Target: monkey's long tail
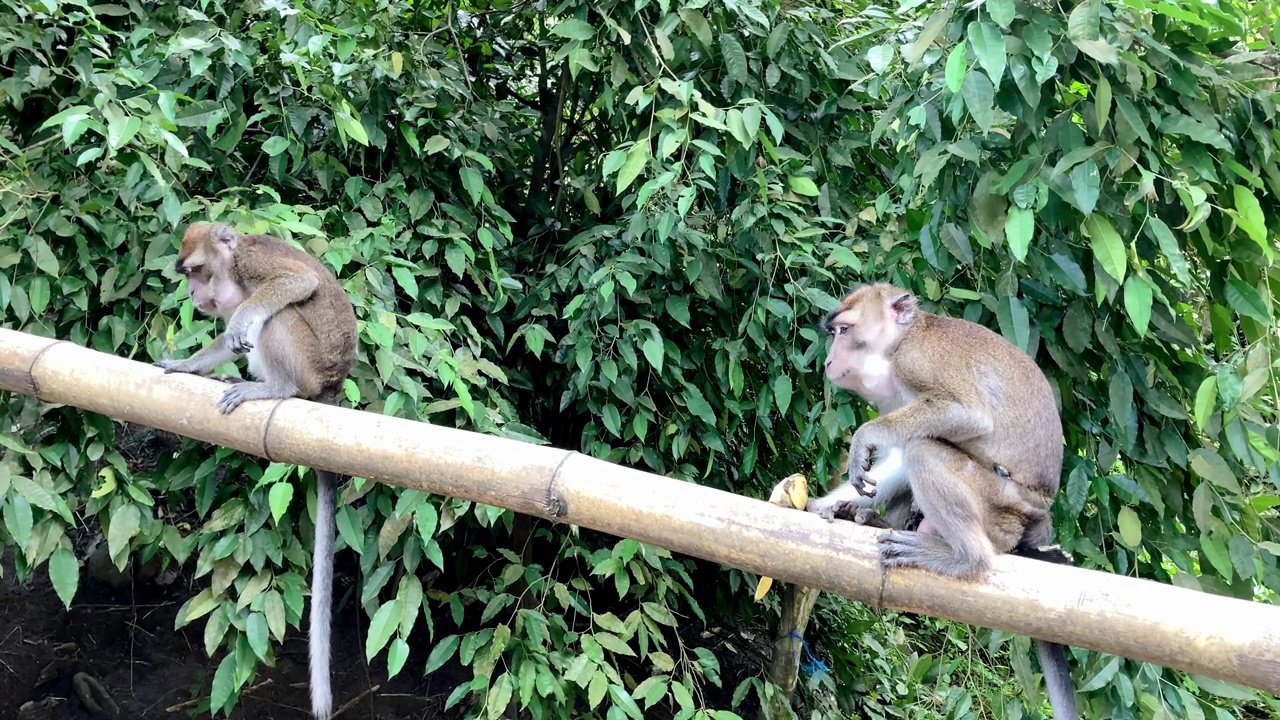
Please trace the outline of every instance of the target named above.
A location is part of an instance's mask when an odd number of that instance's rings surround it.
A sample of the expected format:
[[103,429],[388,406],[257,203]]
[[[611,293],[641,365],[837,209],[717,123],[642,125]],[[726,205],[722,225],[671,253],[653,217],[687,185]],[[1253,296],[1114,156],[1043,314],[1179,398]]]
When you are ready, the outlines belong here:
[[334,494],[338,477],[331,472],[317,471],[317,491],[309,640],[310,670],[310,687],[313,715],[318,720],[328,720],[332,711],[332,692],[330,678],[332,587],[334,561],[333,552],[335,537],[335,503]]
[[[1066,659],[1065,646],[1057,643],[1036,639],[1035,643],[1038,657],[1045,677],[1046,688],[1054,715],[1054,720],[1078,720],[1079,714],[1076,706],[1074,687]],[[1040,548],[1024,541],[1013,550],[1012,554],[1056,564],[1071,565],[1071,559],[1058,547]]]

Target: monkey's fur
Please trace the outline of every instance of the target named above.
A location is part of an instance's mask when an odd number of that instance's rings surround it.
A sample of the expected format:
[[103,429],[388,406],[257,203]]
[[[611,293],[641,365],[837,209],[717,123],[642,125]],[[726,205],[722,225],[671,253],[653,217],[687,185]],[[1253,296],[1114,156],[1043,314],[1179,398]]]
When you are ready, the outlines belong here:
[[[1070,563],[1059,549],[1042,550],[1052,534],[1050,508],[1059,487],[1063,456],[1063,430],[1050,384],[1032,359],[999,335],[976,323],[923,312],[911,292],[880,283],[855,289],[823,323],[834,339],[825,364],[827,377],[838,387],[851,390],[876,406],[880,415],[855,431],[849,451],[849,481],[805,508],[830,520],[839,514],[867,525],[892,528],[879,537],[882,566],[916,567],[959,579],[976,579],[986,572],[994,555],[1010,553],[1051,562]],[[1063,646],[1038,639],[1036,643],[1056,720],[1074,720],[1078,715]],[[915,532],[905,530],[915,504],[923,515]]]
[[[186,360],[163,359],[155,363],[167,372],[205,374],[247,352],[247,365],[256,381],[235,383],[225,391],[217,406],[224,415],[249,400],[298,398],[336,405],[356,354],[356,321],[351,301],[331,271],[316,258],[278,239],[264,235],[242,235],[221,223],[192,223],[184,233],[175,270],[187,278],[191,299],[200,311],[228,319],[226,332]],[[334,529],[334,490],[341,478],[335,473],[317,470],[317,495],[309,640],[312,706],[314,717],[323,720],[331,716],[330,648]]]

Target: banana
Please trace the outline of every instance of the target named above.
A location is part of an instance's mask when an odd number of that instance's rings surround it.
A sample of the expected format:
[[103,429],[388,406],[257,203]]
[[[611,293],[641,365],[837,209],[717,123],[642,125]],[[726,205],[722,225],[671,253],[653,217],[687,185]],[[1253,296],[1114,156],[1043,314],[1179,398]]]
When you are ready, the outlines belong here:
[[[768,501],[773,504],[785,507],[804,510],[807,504],[808,496],[807,478],[803,474],[795,473],[785,478],[776,485],[771,493]],[[755,601],[759,602],[767,593],[773,582],[772,577],[762,576],[757,586],[754,597]]]

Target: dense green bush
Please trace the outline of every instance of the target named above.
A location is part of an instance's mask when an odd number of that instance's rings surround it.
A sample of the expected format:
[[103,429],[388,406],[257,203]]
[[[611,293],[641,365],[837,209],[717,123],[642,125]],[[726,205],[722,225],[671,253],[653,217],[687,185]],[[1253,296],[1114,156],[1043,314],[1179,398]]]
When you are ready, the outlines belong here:
[[[1057,384],[1070,451],[1055,517],[1060,540],[1082,565],[1270,603],[1280,588],[1280,430],[1277,426],[1276,245],[1279,189],[1275,2],[1131,0],[1067,4],[998,0],[962,6],[919,0],[891,9],[869,4],[727,2],[506,4],[326,2],[88,4],[7,0],[0,24],[0,302],[5,324],[145,361],[193,352],[216,330],[177,294],[168,270],[183,225],[210,217],[298,241],[337,270],[358,309],[361,357],[346,395],[359,408],[579,450],[610,460],[756,497],[793,470],[827,478],[863,408],[827,389],[816,364],[825,347],[816,322],[856,280],[888,279],[914,289],[930,308],[987,323],[1037,358]],[[367,651],[401,672],[414,628],[431,628],[429,672],[454,659],[475,672],[449,699],[492,718],[513,702],[538,719],[591,711],[609,718],[730,708],[718,658],[695,630],[708,603],[741,623],[752,622],[748,574],[720,571],[639,543],[527,523],[506,511],[354,480],[339,498],[339,552],[359,557],[359,603],[370,618]],[[189,564],[205,587],[177,612],[179,625],[202,620],[215,672],[211,708],[228,709],[303,612],[311,518],[295,469],[196,445],[142,467],[121,455],[124,439],[110,420],[12,395],[0,400],[20,432],[2,438],[0,539],[16,549],[21,576],[46,563],[64,603],[73,601],[79,571],[70,536],[81,521],[103,528],[115,563],[154,557]],[[812,639],[832,661],[806,693],[815,712],[883,717],[1021,717],[1041,711],[1027,641],[925,619],[897,618],[916,638],[830,598]],[[1071,651],[1087,717],[1226,717],[1253,692],[1098,653]],[[734,704],[764,686],[738,676]]]

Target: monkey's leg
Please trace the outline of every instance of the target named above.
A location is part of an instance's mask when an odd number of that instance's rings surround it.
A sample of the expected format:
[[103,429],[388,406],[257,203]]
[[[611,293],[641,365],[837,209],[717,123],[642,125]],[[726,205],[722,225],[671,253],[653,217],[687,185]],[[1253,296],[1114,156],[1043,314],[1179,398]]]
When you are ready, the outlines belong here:
[[269,321],[256,336],[258,343],[249,351],[248,362],[250,371],[255,377],[255,381],[240,382],[227,389],[219,401],[218,408],[224,414],[230,413],[245,401],[271,399],[284,399],[301,396],[306,397],[297,380],[298,364],[295,359],[296,355],[291,339],[295,330],[288,321],[295,319],[295,315],[282,314]]
[[966,453],[946,443],[925,439],[909,441],[905,450],[907,473],[914,498],[933,532],[890,531],[880,537],[880,552],[882,564],[887,567],[919,567],[941,575],[965,579],[977,577],[987,570],[994,551],[985,529],[987,503],[999,492],[997,476],[987,467],[982,466]]

